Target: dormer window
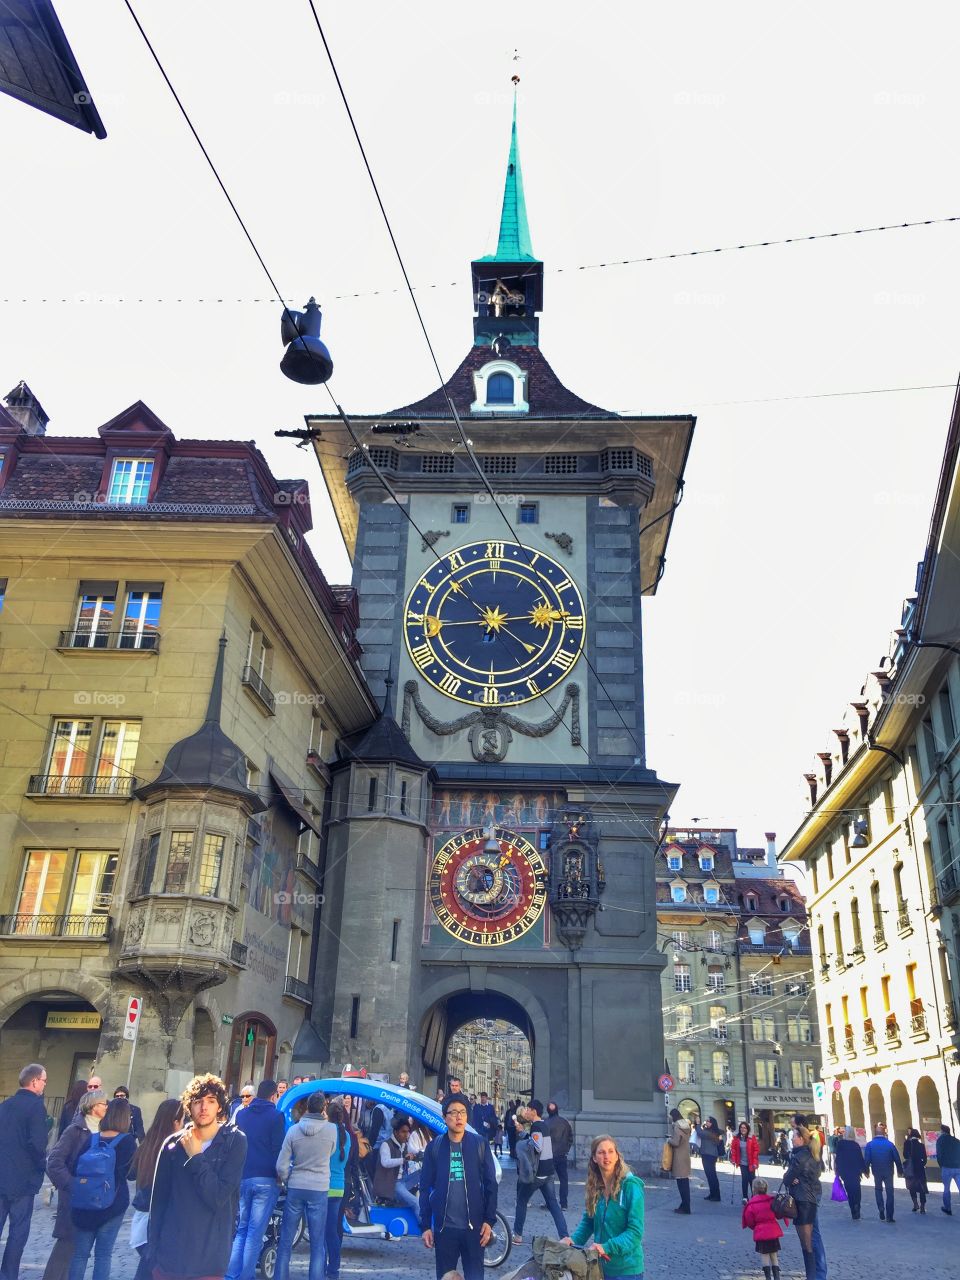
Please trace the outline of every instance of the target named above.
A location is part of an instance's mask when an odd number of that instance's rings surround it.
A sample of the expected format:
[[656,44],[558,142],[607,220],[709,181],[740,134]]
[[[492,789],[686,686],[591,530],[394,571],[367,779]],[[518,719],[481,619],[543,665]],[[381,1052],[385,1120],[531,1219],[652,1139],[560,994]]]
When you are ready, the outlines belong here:
[[106,501],[111,504],[139,505],[147,502],[153,474],[154,460],[145,458],[116,458],[112,465]]
[[509,373],[499,371],[492,374],[487,380],[487,394],[486,401],[488,405],[513,405],[515,396],[514,380]]
[[529,412],[529,405],[527,401],[527,375],[517,364],[510,360],[499,358],[488,362],[473,374],[474,386],[474,401],[471,405],[471,413],[482,414],[525,414]]
[[681,884],[675,884],[671,886],[671,898],[674,903],[683,903],[686,899],[686,887]]
[[701,853],[699,860],[699,864],[702,871],[711,871],[714,866],[714,859],[712,854]]
[[669,869],[675,871],[680,871],[682,868],[682,855],[676,854],[670,854],[667,859]]
[[750,911],[756,911],[758,906],[757,898],[753,894],[748,894],[746,898],[746,908]]
[[751,944],[756,945],[764,945],[765,941],[766,933],[765,927],[762,922],[753,921],[748,924],[748,930]]
[[719,887],[715,884],[707,884],[704,889],[704,899],[706,903],[714,905],[719,903]]

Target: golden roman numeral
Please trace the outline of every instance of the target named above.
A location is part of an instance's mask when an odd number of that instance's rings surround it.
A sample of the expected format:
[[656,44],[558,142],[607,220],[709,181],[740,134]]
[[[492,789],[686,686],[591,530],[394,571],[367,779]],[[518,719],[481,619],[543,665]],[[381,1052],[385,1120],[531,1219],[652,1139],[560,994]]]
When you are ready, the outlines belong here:
[[559,667],[564,671],[569,670],[575,660],[574,655],[560,649],[555,656],[554,660]]
[[485,554],[488,558],[493,557],[498,559],[502,559],[504,555],[504,542],[487,542],[486,547]]
[[568,629],[582,631],[584,626],[584,619],[582,615],[568,616],[564,621]]
[[482,703],[490,705],[499,704],[500,696],[499,688],[487,686],[482,691]]
[[461,679],[456,677],[450,673],[446,673],[441,680],[439,684],[439,689],[447,693],[456,695],[462,683]]
[[488,563],[489,563],[489,569],[494,572],[498,571],[501,566],[501,560],[497,559],[490,559]]
[[424,670],[434,659],[434,654],[429,644],[425,643],[411,650],[411,655],[415,663],[419,669]]
[[565,578],[563,581],[557,584],[555,589],[559,592],[566,590],[573,585],[571,579]]
[[407,611],[407,623],[422,624],[424,615],[422,613],[418,613],[411,611]]
[[527,679],[526,685],[530,693],[535,695],[540,693],[540,690],[535,680],[531,679]]
[[449,555],[448,560],[449,567],[451,571],[454,571],[465,567],[465,562],[462,556],[459,553],[455,552]]

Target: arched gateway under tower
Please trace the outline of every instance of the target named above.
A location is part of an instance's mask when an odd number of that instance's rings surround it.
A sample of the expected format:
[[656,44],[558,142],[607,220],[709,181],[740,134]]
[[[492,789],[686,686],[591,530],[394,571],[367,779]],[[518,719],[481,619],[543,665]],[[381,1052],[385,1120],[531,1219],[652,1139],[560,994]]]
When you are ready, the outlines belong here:
[[343,744],[333,774],[313,1028],[332,1068],[348,1061],[425,1083],[445,1073],[451,1033],[470,1019],[504,1019],[528,1035],[538,1096],[557,1099],[573,1122],[580,1151],[598,1131],[615,1133],[634,1162],[654,1162],[662,1142],[663,1100],[655,1083],[664,1066],[653,854],[675,789],[646,765],[640,605],[657,590],[694,424],[692,417],[623,417],[582,399],[564,386],[540,350],[545,275],[531,244],[514,111],[497,249],[471,262],[474,340],[447,384],[418,401],[382,414],[308,417],[328,491],[353,563],[365,674],[384,704],[375,726]]

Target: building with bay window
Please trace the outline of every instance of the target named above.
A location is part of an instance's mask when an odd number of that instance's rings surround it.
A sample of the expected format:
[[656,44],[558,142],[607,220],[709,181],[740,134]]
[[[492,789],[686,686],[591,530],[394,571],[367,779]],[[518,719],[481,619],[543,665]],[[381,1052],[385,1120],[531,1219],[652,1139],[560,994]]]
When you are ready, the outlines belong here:
[[95,1067],[110,1087],[127,1079],[132,1044],[121,1035],[130,997],[144,1001],[131,1088],[144,1105],[173,1092],[197,1069],[221,1071],[232,1086],[265,1074],[317,1069],[325,1051],[312,1024],[313,966],[325,871],[324,808],[338,741],[367,727],[378,712],[358,667],[357,604],[351,589],[329,587],[305,542],[311,511],[305,482],[275,479],[257,448],[246,442],[181,440],[140,402],[88,437],[46,435],[46,415],[28,387],[20,383],[0,410],[0,666],[6,688],[0,712],[0,848],[0,1094],[14,1090],[18,1066],[33,1059],[46,1063],[54,1110],[74,1079]]
[[960,787],[960,614],[960,490],[957,459],[960,446],[960,408],[955,404],[916,593],[908,599],[886,651],[850,703],[804,779],[808,812],[782,852],[783,859],[804,864],[808,874],[817,999],[829,1124],[851,1124],[864,1142],[882,1119],[899,1146],[910,1126],[922,1130],[930,1153],[942,1122],[955,1129],[960,1116],[960,1039],[957,996],[960,979],[960,823],[956,805]]
[[675,1102],[688,1118],[714,1116],[722,1126],[748,1118],[765,1147],[772,1144],[775,1130],[787,1122],[788,1113],[812,1108],[812,1086],[818,1064],[805,903],[797,887],[777,866],[773,834],[768,834],[765,849],[740,847],[735,829],[669,829],[657,858],[657,903],[659,946],[669,959],[662,980],[664,1031],[667,1063],[676,1081]]

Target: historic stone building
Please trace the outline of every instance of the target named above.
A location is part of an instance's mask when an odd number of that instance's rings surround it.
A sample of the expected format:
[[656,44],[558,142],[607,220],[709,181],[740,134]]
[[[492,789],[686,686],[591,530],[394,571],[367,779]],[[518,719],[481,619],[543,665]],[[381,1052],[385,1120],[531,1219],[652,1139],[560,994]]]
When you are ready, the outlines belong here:
[[[49,1070],[48,1098],[55,1102],[94,1065],[110,1088],[128,1079],[143,1106],[177,1090],[194,1070],[219,1070],[231,1083],[318,1062],[317,1046],[308,1020],[323,868],[323,820],[336,741],[368,725],[378,712],[357,665],[356,600],[350,588],[330,589],[305,543],[311,513],[304,481],[277,481],[251,443],[181,440],[144,405],[136,403],[89,438],[45,435],[46,415],[22,383],[0,408],[0,793],[0,1093],[10,1092],[22,1063],[41,1059]],[[145,1002],[136,1047],[122,1036],[129,998]]]
[[819,1066],[819,1051],[811,1009],[813,984],[805,904],[797,885],[778,868],[773,834],[768,832],[766,849],[739,847],[736,829],[669,829],[657,859],[657,907],[661,946],[670,961],[661,978],[667,1063],[676,1080],[676,1103],[687,1116],[714,1116],[721,1125],[748,1119],[766,1146],[794,1112],[812,1108],[812,1082]]
[[960,792],[960,625],[960,491],[957,462],[960,411],[955,405],[916,595],[907,601],[888,650],[848,708],[805,779],[809,811],[783,851],[783,859],[805,863],[808,872],[818,1011],[824,1051],[823,1070],[829,1121],[853,1125],[864,1140],[883,1119],[899,1145],[911,1125],[935,1136],[942,1121],[955,1127],[960,1117],[960,1048],[957,995],[960,978],[960,842],[957,797]]
[[389,710],[372,732],[347,742],[334,771],[328,857],[339,878],[329,877],[312,1020],[333,1065],[349,1057],[393,1074],[408,1066],[431,1087],[445,1074],[450,1036],[477,1017],[510,1020],[531,1040],[535,1093],[555,1097],[576,1123],[579,1142],[604,1129],[624,1137],[631,1158],[652,1158],[662,1139],[663,1104],[655,1088],[663,1060],[653,852],[673,790],[648,766],[644,746],[641,604],[657,587],[694,424],[691,417],[624,417],[589,403],[564,387],[540,348],[544,268],[531,247],[514,119],[497,249],[472,263],[473,342],[450,381],[421,400],[381,414],[308,416],[328,491],[353,561],[365,674]]

